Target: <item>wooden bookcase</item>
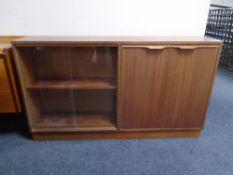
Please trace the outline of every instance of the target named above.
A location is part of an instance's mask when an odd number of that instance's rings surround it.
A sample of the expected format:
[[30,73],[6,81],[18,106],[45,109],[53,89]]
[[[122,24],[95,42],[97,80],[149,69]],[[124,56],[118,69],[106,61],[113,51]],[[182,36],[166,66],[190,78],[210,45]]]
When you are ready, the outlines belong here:
[[30,128],[34,139],[111,138],[167,137],[184,136],[198,136],[203,126],[204,120],[215,72],[217,67],[221,45],[219,41],[203,38],[163,38],[141,37],[27,37],[13,42],[14,51]]

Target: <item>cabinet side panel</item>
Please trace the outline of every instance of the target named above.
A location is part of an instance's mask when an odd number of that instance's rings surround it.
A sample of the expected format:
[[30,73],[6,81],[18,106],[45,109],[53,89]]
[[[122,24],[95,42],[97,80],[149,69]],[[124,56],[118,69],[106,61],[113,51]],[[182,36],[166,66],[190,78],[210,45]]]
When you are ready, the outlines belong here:
[[162,124],[162,128],[201,128],[207,105],[210,92],[212,86],[213,76],[217,59],[218,47],[208,48],[203,48],[201,46],[195,49],[171,49],[171,56],[169,59],[169,67],[165,99],[165,103]]
[[145,48],[123,48],[121,56],[120,80],[119,107],[119,112],[118,116],[119,126],[120,129],[138,129],[159,128],[161,123],[162,107],[163,109],[165,87],[167,71],[166,67],[169,54],[169,49],[162,49],[156,50]]
[[6,65],[4,62],[3,58],[0,58],[0,86],[1,84],[0,93],[0,112],[3,113],[11,112],[15,112],[16,110],[12,94],[10,87],[10,84],[9,79],[7,74]]
[[16,71],[15,63],[14,61],[12,48],[8,48],[6,51],[6,57],[5,61],[8,74],[8,78],[10,83],[10,87],[14,102],[15,109],[16,110],[11,112],[22,112],[23,108],[22,104],[22,100],[20,90],[18,79]]

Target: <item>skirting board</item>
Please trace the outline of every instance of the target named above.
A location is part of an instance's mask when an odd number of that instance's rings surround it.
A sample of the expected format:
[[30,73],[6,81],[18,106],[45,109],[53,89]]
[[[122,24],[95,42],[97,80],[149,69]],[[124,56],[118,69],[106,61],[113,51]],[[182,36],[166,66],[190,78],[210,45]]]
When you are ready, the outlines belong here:
[[201,133],[201,130],[194,130],[196,131],[190,130],[186,130],[188,131],[156,131],[136,132],[128,132],[108,133],[102,133],[104,132],[96,133],[47,133],[33,133],[32,136],[33,140],[82,140],[101,139],[121,139],[140,138],[165,138],[184,137],[199,137]]

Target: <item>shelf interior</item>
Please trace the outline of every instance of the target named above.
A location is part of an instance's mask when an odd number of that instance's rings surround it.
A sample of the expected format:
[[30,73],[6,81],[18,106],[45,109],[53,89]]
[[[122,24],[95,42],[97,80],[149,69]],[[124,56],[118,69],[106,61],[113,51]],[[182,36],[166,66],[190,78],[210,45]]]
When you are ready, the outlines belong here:
[[41,86],[45,87],[47,85],[50,87],[54,85],[61,87],[64,82],[66,86],[71,86],[83,88],[88,87],[95,88],[95,84],[99,88],[113,88],[113,81],[116,80],[118,49],[117,47],[67,47],[23,47],[17,48],[21,63],[24,82],[27,87],[32,87]]
[[110,130],[115,129],[116,123],[116,92],[117,70],[118,46],[108,46],[32,46],[18,47],[17,50],[21,67],[22,75],[28,107],[30,112],[30,119],[33,129],[67,128],[72,129],[83,129],[95,130],[99,128],[105,128]]
[[45,89],[46,90],[34,91],[28,91],[30,97],[33,120],[34,126],[35,128],[48,127],[71,127],[75,128],[86,127],[115,127],[115,118],[116,94],[115,90],[81,90],[83,91],[75,90],[60,90],[62,89],[57,90]]

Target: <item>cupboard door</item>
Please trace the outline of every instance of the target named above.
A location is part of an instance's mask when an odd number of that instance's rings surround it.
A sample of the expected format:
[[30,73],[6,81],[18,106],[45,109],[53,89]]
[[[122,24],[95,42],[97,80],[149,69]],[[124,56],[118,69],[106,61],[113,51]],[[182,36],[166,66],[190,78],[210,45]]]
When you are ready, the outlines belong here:
[[214,74],[216,69],[216,65],[218,61],[218,46],[173,46],[170,51],[170,56],[169,61],[167,83],[166,88],[165,99],[165,103],[163,115],[162,126],[164,128],[201,128],[203,123],[206,109],[208,104],[208,100],[210,93]]
[[158,128],[160,127],[164,98],[166,78],[168,55],[169,57],[169,49],[166,48],[166,46],[124,46],[121,51],[120,66],[120,76],[118,102],[118,127],[121,129],[141,129]]

